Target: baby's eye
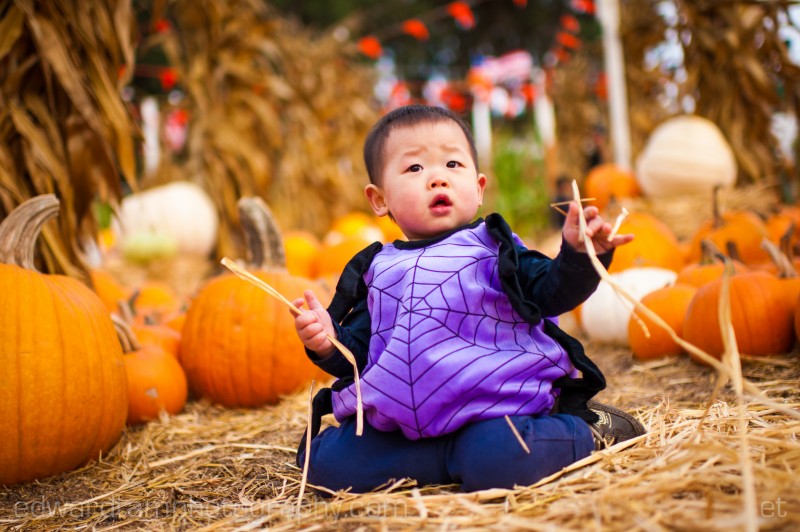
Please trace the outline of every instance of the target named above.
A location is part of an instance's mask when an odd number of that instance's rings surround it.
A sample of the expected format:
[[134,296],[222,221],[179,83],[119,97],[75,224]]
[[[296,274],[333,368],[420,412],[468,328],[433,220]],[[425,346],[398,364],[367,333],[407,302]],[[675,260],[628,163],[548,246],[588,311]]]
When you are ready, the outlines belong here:
[[461,166],[461,164],[457,161],[449,161],[446,166],[449,168],[456,168]]
[[418,164],[412,164],[407,170],[407,171],[412,172],[418,172],[422,171],[422,166]]

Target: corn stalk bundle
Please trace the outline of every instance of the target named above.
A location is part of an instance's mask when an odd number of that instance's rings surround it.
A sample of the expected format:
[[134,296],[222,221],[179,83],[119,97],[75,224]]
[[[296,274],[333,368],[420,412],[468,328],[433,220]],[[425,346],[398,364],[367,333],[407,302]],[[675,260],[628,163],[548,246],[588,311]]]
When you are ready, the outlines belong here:
[[39,244],[42,271],[83,277],[86,267],[80,242],[96,235],[96,222],[91,203],[98,196],[113,203],[121,197],[121,177],[135,187],[136,163],[134,149],[135,127],[118,90],[132,71],[134,53],[131,37],[134,22],[128,0],[65,0],[42,2],[30,0],[0,0],[0,220],[24,200],[39,194],[55,193],[61,201],[61,210],[56,222],[45,228]]
[[556,114],[557,138],[558,136],[557,162],[558,172],[581,182],[586,174],[589,149],[587,142],[593,127],[607,128],[608,120],[602,109],[597,103],[592,84],[585,81],[597,75],[595,63],[590,60],[591,52],[579,52],[568,61],[554,70],[552,80],[552,99]]
[[620,38],[623,44],[631,139],[631,153],[638,154],[644,147],[651,131],[670,114],[676,111],[664,105],[663,94],[665,75],[657,65],[649,64],[646,59],[647,52],[657,46],[663,41],[667,27],[664,19],[657,9],[662,0],[626,0],[621,3],[620,16]]
[[771,131],[771,119],[775,111],[784,111],[796,116],[800,116],[800,68],[790,60],[780,29],[782,20],[788,21],[788,2],[734,2],[718,0],[678,0],[680,14],[678,26],[684,51],[687,80],[682,86],[684,93],[696,99],[696,113],[713,121],[720,127],[733,149],[740,169],[739,183],[777,184],[779,174],[791,165],[776,147],[778,143]]
[[791,162],[776,148],[778,142],[771,130],[772,115],[779,110],[798,116],[800,70],[790,59],[780,30],[782,22],[788,22],[787,4],[778,2],[739,2],[723,0],[679,1],[675,3],[678,10],[677,25],[673,28],[683,49],[683,71],[664,72],[654,68],[644,71],[644,53],[656,46],[663,37],[666,26],[656,10],[657,2],[623,2],[621,29],[624,46],[631,112],[631,121],[635,155],[642,147],[642,139],[665,117],[665,111],[673,114],[681,110],[666,108],[659,103],[659,85],[671,80],[679,90],[678,101],[688,96],[695,102],[695,113],[709,119],[718,125],[732,146],[740,169],[739,184],[776,184],[780,173],[791,171]]
[[361,191],[366,181],[361,154],[363,138],[378,114],[369,106],[373,80],[366,69],[356,65],[352,44],[347,46],[330,33],[314,35],[290,20],[278,16],[269,5],[259,0],[234,0],[223,2],[211,0],[178,0],[165,6],[164,13],[174,23],[175,31],[155,36],[150,45],[162,46],[186,92],[190,116],[187,160],[173,162],[183,168],[181,173],[207,187],[216,201],[222,219],[218,254],[233,255],[241,245],[236,201],[245,195],[265,198],[283,228],[303,228],[320,234],[326,230],[334,217],[365,205]]

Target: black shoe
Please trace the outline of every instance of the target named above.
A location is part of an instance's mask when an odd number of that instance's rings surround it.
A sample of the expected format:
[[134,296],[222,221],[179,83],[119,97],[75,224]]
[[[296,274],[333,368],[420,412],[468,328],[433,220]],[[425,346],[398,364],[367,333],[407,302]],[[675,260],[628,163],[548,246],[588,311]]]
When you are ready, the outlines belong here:
[[601,418],[596,422],[589,425],[594,437],[596,450],[600,450],[641,435],[646,434],[646,429],[637,419],[623,411],[614,407],[591,400],[586,405]]

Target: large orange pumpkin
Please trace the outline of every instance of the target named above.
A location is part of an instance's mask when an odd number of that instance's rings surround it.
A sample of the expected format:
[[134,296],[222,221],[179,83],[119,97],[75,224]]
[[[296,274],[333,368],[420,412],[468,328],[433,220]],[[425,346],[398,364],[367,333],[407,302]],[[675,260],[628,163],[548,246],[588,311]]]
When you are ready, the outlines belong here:
[[[762,271],[746,271],[730,276],[729,285],[731,320],[739,351],[754,356],[784,353],[792,348],[794,340],[793,308],[786,303],[780,280],[773,275]],[[699,288],[687,310],[683,328],[683,338],[713,356],[720,358],[724,351],[719,318],[719,303],[723,279],[710,282]]]
[[612,198],[618,199],[639,197],[641,193],[637,180],[632,172],[625,170],[613,163],[605,163],[594,167],[586,176],[583,185],[584,196],[588,198],[594,198],[593,204],[597,206],[601,211],[605,210]]
[[32,198],[15,209],[0,225],[0,366],[3,375],[0,395],[0,485],[29,481],[74,469],[106,452],[117,442],[124,428],[127,411],[126,377],[121,348],[108,312],[100,298],[82,282],[62,275],[46,275],[36,271],[33,262],[35,241],[46,221],[58,214],[59,201],[49,194]]
[[[282,395],[294,392],[308,384],[313,379],[324,379],[325,375],[309,361],[294,328],[294,319],[286,307],[259,288],[231,274],[224,274],[211,280],[202,287],[190,305],[182,333],[181,360],[193,391],[228,407],[253,407],[277,402]],[[239,202],[240,216],[245,230],[251,257],[249,271],[290,299],[301,297],[305,289],[314,289],[324,305],[328,303],[326,293],[311,280],[291,275],[284,267],[282,242],[267,207],[257,198],[244,198]]]
[[123,348],[128,387],[128,408],[127,423],[131,425],[140,424],[157,418],[162,411],[174,415],[182,411],[186,403],[188,395],[187,380],[183,369],[175,357],[157,343],[141,343],[130,326],[121,320],[116,320],[115,325]]

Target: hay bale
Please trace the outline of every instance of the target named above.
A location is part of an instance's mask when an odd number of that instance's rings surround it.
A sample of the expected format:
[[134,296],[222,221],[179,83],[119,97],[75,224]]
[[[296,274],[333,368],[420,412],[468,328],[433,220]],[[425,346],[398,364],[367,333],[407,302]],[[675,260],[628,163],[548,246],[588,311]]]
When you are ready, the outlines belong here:
[[[644,441],[615,454],[596,455],[597,461],[538,486],[464,494],[455,485],[418,488],[404,480],[367,495],[340,493],[328,499],[308,490],[297,508],[301,472],[294,464],[296,445],[305,427],[308,392],[304,390],[273,407],[229,410],[201,401],[191,402],[183,414],[130,429],[109,456],[82,469],[34,483],[0,488],[0,524],[7,529],[34,530],[76,527],[223,530],[270,527],[278,530],[335,527],[401,529],[481,528],[632,529],[674,528],[676,524],[686,529],[744,528],[745,511],[739,427],[734,391],[724,389],[715,399],[708,395],[718,377],[714,370],[700,366],[685,357],[641,363],[632,360],[629,350],[586,343],[587,350],[608,376],[609,386],[598,399],[636,412],[650,430]],[[753,465],[760,526],[766,529],[794,529],[800,526],[800,421],[751,399],[744,405],[748,416],[747,453]],[[745,359],[743,366],[744,375],[786,406],[796,409],[800,398],[800,368],[796,352],[766,359]]]

